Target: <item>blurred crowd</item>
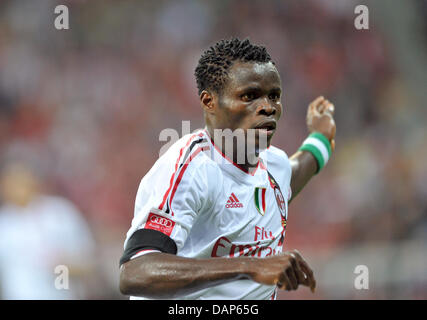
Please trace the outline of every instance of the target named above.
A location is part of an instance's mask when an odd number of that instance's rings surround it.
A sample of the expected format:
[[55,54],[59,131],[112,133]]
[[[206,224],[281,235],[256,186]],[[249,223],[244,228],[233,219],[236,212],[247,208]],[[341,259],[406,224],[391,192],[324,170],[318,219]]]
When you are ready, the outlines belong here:
[[[139,182],[157,159],[164,142],[159,141],[159,133],[167,127],[181,132],[181,121],[191,121],[191,131],[204,126],[193,72],[202,51],[220,39],[238,36],[266,46],[277,66],[282,77],[284,114],[272,143],[292,155],[307,135],[305,116],[308,104],[321,94],[335,104],[337,129],[336,152],[329,164],[291,204],[285,248],[308,248],[338,252],[355,245],[397,244],[409,240],[425,243],[427,239],[427,172],[423,158],[427,160],[427,133],[425,127],[427,112],[404,75],[386,30],[379,28],[371,11],[370,30],[356,30],[353,23],[356,1],[128,1],[4,1],[0,2],[0,167],[3,185],[8,181],[37,181],[37,186],[24,203],[10,203],[15,198],[3,187],[0,202],[0,228],[8,228],[3,216],[11,215],[10,205],[16,206],[13,214],[23,213],[19,208],[30,204],[32,198],[49,197],[53,201],[66,202],[75,217],[81,217],[71,237],[88,239],[80,252],[86,256],[76,269],[87,278],[73,294],[73,298],[123,299],[118,290],[118,264],[126,234],[133,216],[133,206]],[[56,30],[54,9],[60,3],[69,7],[70,30]],[[427,279],[420,288],[407,291],[408,298],[427,297]],[[62,263],[65,252],[58,252],[47,268],[54,279],[54,266]],[[420,5],[416,10],[426,22],[426,7]],[[0,297],[9,297],[1,289],[5,282],[0,276]],[[426,25],[419,25],[419,32],[427,33]],[[320,297],[339,298],[325,292]],[[0,269],[14,266],[0,262]],[[64,224],[57,223],[58,231],[60,235]],[[10,241],[0,234],[2,244]]]

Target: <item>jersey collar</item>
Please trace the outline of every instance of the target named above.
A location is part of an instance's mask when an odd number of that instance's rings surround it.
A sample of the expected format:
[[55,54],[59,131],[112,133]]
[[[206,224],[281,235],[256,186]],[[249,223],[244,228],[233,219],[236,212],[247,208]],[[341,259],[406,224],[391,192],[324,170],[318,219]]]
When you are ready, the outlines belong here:
[[253,180],[262,173],[266,173],[266,167],[260,156],[257,166],[249,171],[233,161],[228,157],[220,150],[218,146],[216,146],[213,140],[210,136],[206,128],[202,131],[207,138],[207,139],[213,147],[211,150],[213,150],[212,153],[216,153],[216,155],[212,154],[215,159],[220,159],[220,161],[217,161],[219,165],[223,170],[228,172],[234,176],[239,179],[246,180]]

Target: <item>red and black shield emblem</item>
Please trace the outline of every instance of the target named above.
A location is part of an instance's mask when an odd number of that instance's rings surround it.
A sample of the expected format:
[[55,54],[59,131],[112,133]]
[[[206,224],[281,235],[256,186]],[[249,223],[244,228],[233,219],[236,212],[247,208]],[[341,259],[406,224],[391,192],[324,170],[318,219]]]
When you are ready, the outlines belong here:
[[278,184],[270,173],[269,171],[268,173],[271,187],[274,189],[274,192],[276,200],[281,216],[282,225],[284,229],[286,228],[287,220],[287,215],[286,204],[285,199]]

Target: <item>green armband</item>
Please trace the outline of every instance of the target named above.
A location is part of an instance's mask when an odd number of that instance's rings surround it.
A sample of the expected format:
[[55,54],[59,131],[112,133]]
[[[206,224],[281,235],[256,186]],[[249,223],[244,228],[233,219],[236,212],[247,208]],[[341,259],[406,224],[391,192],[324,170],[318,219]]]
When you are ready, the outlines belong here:
[[322,134],[318,132],[314,132],[309,135],[298,150],[301,151],[308,151],[314,156],[316,160],[318,165],[318,169],[316,173],[320,172],[322,168],[326,165],[330,157],[332,152],[331,145],[328,139]]

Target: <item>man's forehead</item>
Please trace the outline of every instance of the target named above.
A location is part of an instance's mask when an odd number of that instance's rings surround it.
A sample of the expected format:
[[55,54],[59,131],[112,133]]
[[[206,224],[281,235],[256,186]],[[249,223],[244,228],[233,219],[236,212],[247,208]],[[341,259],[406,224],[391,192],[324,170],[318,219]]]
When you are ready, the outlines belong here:
[[229,70],[228,74],[229,80],[229,85],[239,86],[255,82],[259,82],[267,84],[273,84],[280,85],[280,77],[276,68],[273,63],[269,62],[265,63],[255,62],[235,62]]

